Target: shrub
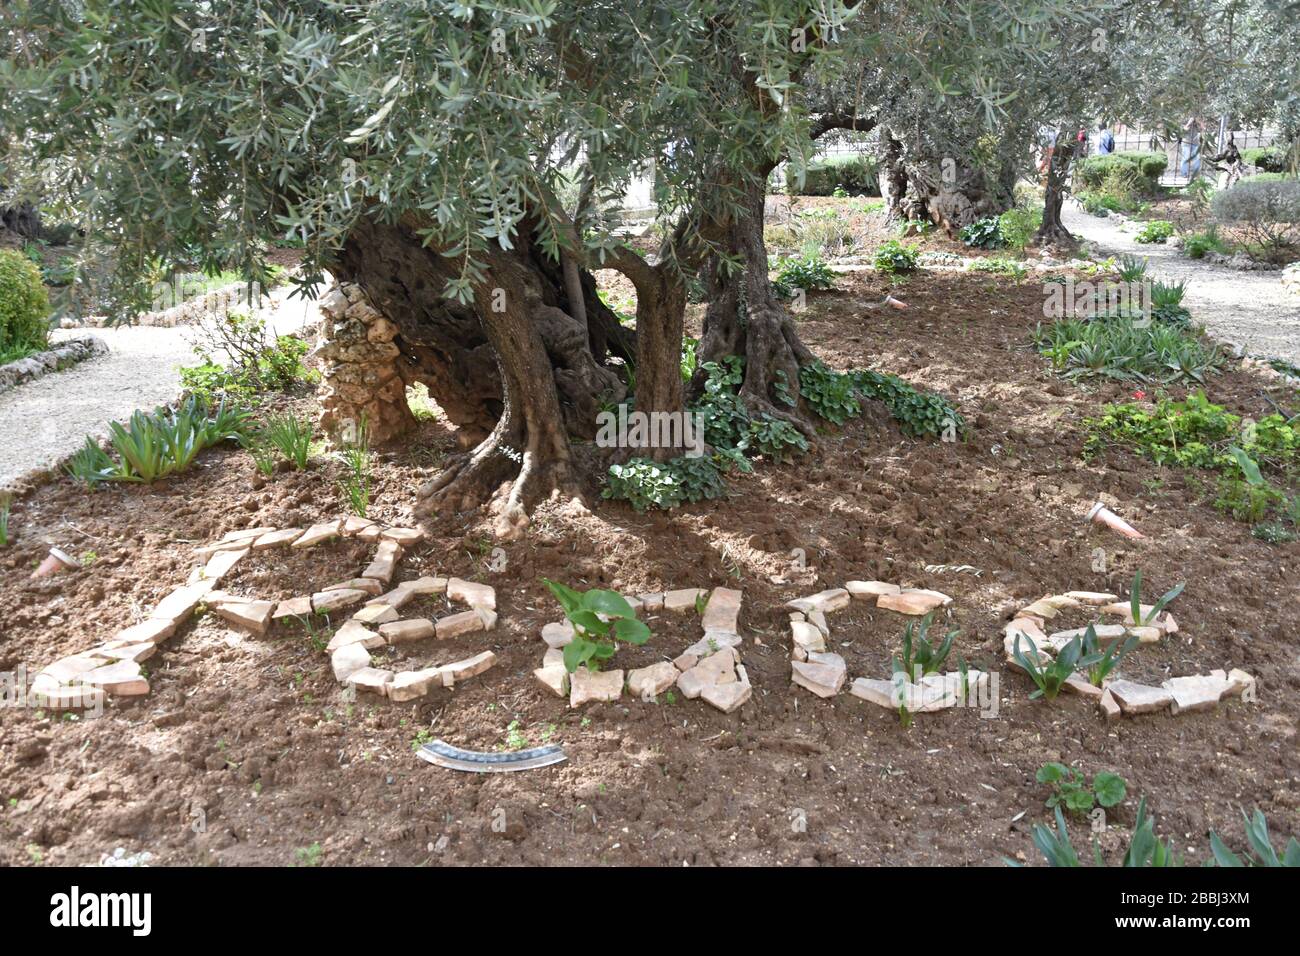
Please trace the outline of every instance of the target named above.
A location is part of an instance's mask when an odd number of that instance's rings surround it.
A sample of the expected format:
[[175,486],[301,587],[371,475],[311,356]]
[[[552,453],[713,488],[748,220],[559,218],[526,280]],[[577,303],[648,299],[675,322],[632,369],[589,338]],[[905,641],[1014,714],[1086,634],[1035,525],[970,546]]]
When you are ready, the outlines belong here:
[[1164,243],[1168,238],[1174,234],[1174,227],[1171,222],[1164,220],[1153,220],[1146,222],[1135,238],[1136,242],[1142,244]]
[[883,243],[876,251],[873,258],[873,264],[876,270],[891,275],[912,273],[917,267],[919,256],[918,250],[914,245],[904,244],[895,239],[890,239]]
[[1300,181],[1259,181],[1260,176],[1239,182],[1228,189],[1217,193],[1212,201],[1212,213],[1219,223],[1239,223],[1251,239],[1269,249],[1276,250],[1296,242],[1300,228]]
[[685,456],[658,463],[645,458],[634,458],[623,464],[610,465],[601,497],[626,501],[641,514],[651,508],[669,510],[683,503],[722,497],[725,493],[725,484],[719,464],[711,457],[703,456],[693,458]]
[[797,290],[808,291],[831,289],[834,285],[835,274],[827,265],[820,255],[813,254],[787,259],[778,259],[776,264],[777,274],[773,282],[773,286],[778,295],[787,299],[793,297]]
[[986,217],[977,220],[962,228],[959,233],[959,239],[968,246],[983,248],[999,248],[1006,244],[1000,228],[1000,217]]
[[1140,191],[1154,192],[1168,164],[1167,157],[1162,153],[1139,151],[1127,151],[1107,155],[1087,157],[1076,164],[1074,172],[1077,181],[1092,190],[1100,189],[1107,180],[1118,176],[1122,181],[1130,183]]
[[1026,276],[1028,271],[1026,266],[1015,260],[1002,257],[977,258],[968,265],[968,271],[997,274],[1022,279]]
[[807,166],[802,188],[790,181],[791,195],[832,196],[837,186],[849,194],[881,196],[876,163],[865,155],[841,155],[815,160]]
[[1033,206],[1018,206],[1003,212],[999,218],[999,231],[1005,246],[1021,254],[1030,243],[1042,224],[1042,207],[1041,202]]
[[1287,171],[1286,162],[1286,150],[1279,146],[1271,146],[1246,149],[1241,151],[1241,157],[1245,163],[1267,172],[1274,173],[1283,173]]
[[[271,340],[262,318],[239,311],[233,311],[200,325],[194,353],[202,360],[198,365],[183,367],[180,371],[182,385],[186,392],[210,402],[226,398],[246,404],[255,402],[259,392],[288,390],[298,383],[314,381],[318,376],[307,368],[303,361],[310,347],[304,339],[293,335],[280,335]],[[231,361],[228,366],[222,361],[227,355]]]
[[18,251],[0,249],[0,363],[11,361],[42,350],[47,346],[49,326],[48,317],[50,309],[48,295],[42,282],[40,269]]
[[1183,251],[1189,257],[1195,259],[1203,258],[1207,252],[1213,251],[1225,255],[1229,250],[1227,243],[1220,237],[1217,226],[1211,224],[1206,230],[1189,235],[1184,239]]

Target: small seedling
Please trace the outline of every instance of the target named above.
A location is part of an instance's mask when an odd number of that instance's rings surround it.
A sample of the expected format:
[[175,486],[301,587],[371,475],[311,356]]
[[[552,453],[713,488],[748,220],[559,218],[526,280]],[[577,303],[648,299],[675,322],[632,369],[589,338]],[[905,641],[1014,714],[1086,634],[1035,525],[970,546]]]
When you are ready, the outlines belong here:
[[928,635],[928,630],[932,622],[934,611],[924,616],[914,632],[914,623],[908,623],[905,629],[901,657],[895,656],[893,660],[894,672],[906,674],[909,679],[917,679],[928,674],[937,672],[942,667],[950,652],[954,641],[960,631],[954,630],[947,633],[937,648],[931,645]]
[[595,589],[582,593],[547,579],[542,580],[563,607],[566,617],[574,627],[575,637],[563,648],[563,657],[566,670],[571,674],[584,664],[591,670],[598,670],[601,664],[614,656],[617,641],[638,645],[645,644],[651,634],[647,625],[636,618],[634,610],[623,596],[614,591]]
[[1103,651],[1097,638],[1094,625],[1089,624],[1083,638],[1083,657],[1080,662],[1087,667],[1088,680],[1093,686],[1101,687],[1104,681],[1123,658],[1139,644],[1139,638],[1131,637],[1122,642],[1114,641]]
[[1044,666],[1042,657],[1033,641],[1029,641],[1029,654],[1025,653],[1021,646],[1022,635],[1017,634],[1012,657],[1027,672],[1037,689],[1030,694],[1030,699],[1044,698],[1053,700],[1081,662],[1082,652],[1082,642],[1077,636],[1065,646],[1050,663]]
[[1090,788],[1080,770],[1055,762],[1043,765],[1037,772],[1036,779],[1039,783],[1049,784],[1054,791],[1045,803],[1050,809],[1063,805],[1073,813],[1081,814],[1091,810],[1095,803],[1103,807],[1115,806],[1126,797],[1126,785],[1124,780],[1114,773],[1100,772],[1094,777]]
[[1211,851],[1219,867],[1259,866],[1264,867],[1300,867],[1300,844],[1294,836],[1289,839],[1283,854],[1280,858],[1272,845],[1267,823],[1261,811],[1256,809],[1253,818],[1242,811],[1247,839],[1250,846],[1250,853],[1244,860],[1230,851],[1214,830],[1210,833]]
[[1141,612],[1141,572],[1139,568],[1135,573],[1131,594],[1131,616],[1135,624],[1148,625],[1158,618],[1159,614],[1176,598],[1181,594],[1185,586],[1185,582],[1177,585],[1164,594],[1152,607],[1151,611],[1144,619]]
[[304,867],[316,867],[321,865],[323,854],[323,850],[319,842],[315,842],[309,846],[304,848],[297,848],[294,852],[296,865]]

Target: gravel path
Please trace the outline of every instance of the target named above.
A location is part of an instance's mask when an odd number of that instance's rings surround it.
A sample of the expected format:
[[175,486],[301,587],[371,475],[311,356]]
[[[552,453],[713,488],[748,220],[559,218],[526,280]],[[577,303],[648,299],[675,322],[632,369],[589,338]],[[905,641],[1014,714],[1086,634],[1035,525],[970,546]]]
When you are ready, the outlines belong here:
[[1203,324],[1214,337],[1242,348],[1249,354],[1282,359],[1300,366],[1300,298],[1283,290],[1279,271],[1247,272],[1191,259],[1165,244],[1140,245],[1132,239],[1142,224],[1092,216],[1070,201],[1063,210],[1063,220],[1069,231],[1093,244],[1103,256],[1131,254],[1149,259],[1149,277],[1167,282],[1187,281],[1187,290],[1183,304],[1191,311],[1194,321]]
[[[192,347],[193,326],[172,327],[131,327],[59,330],[51,334],[54,341],[78,335],[92,334],[108,344],[109,354],[48,375],[0,395],[0,488],[11,486],[30,472],[53,468],[82,445],[86,435],[107,436],[108,421],[127,419],[135,409],[150,409],[174,401],[179,395],[179,367],[196,362]],[[289,286],[272,290],[273,305],[265,312],[268,323],[279,335],[298,330],[318,317],[315,303],[287,297]]]

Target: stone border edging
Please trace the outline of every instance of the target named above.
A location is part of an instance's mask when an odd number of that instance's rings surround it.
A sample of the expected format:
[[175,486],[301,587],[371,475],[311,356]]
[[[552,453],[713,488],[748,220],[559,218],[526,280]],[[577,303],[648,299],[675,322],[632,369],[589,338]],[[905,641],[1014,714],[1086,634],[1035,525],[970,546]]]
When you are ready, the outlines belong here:
[[54,372],[61,371],[82,362],[109,352],[108,346],[98,337],[87,335],[64,340],[44,351],[0,366],[0,394]]

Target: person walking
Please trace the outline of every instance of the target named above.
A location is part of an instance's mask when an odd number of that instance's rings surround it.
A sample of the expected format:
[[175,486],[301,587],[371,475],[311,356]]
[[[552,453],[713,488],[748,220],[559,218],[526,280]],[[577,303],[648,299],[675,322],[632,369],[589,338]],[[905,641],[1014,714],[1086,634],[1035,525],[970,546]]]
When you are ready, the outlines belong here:
[[1114,153],[1115,143],[1114,137],[1104,121],[1098,122],[1098,134],[1096,144],[1096,155],[1108,155]]

